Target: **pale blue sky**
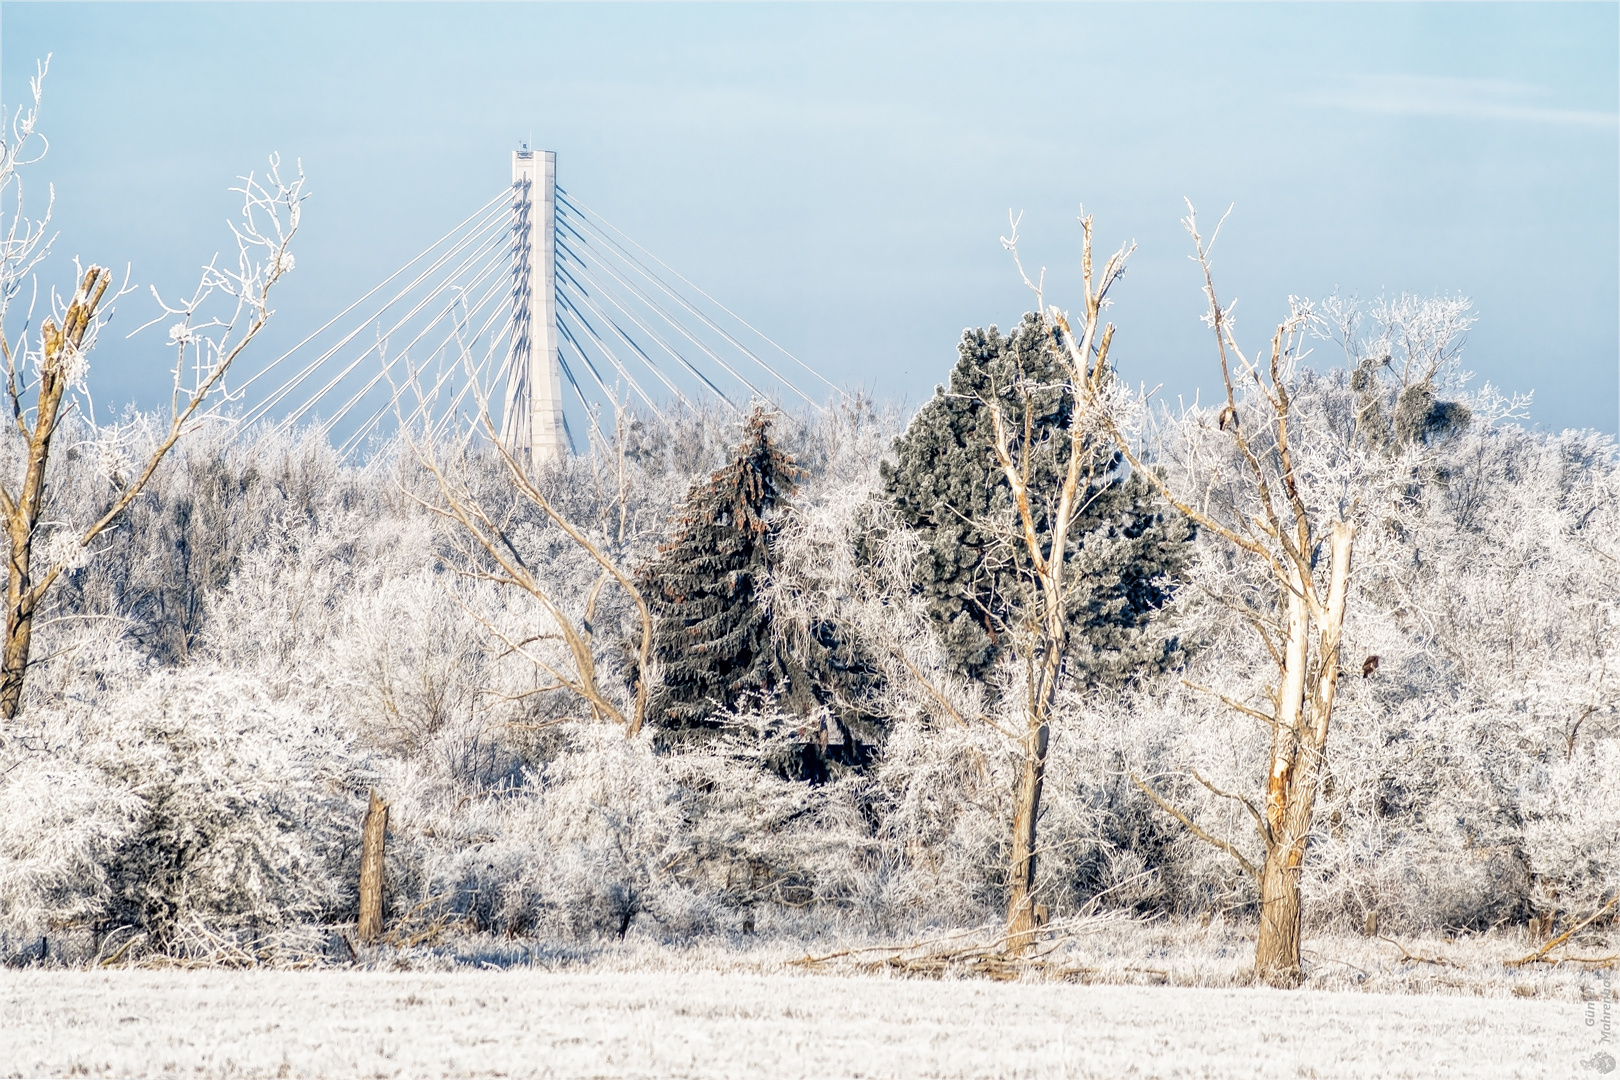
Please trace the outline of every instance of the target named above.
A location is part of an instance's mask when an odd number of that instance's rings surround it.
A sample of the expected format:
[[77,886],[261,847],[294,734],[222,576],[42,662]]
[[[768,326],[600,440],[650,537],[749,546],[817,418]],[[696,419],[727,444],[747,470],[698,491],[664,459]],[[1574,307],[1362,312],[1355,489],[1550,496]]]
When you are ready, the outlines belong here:
[[[36,57],[54,53],[44,112],[63,254],[134,266],[135,278],[177,291],[226,239],[227,185],[274,150],[303,160],[312,192],[296,270],[279,299],[279,334],[292,335],[365,290],[509,180],[509,152],[521,138],[558,152],[561,184],[833,379],[916,404],[948,373],[962,327],[1015,321],[1029,302],[1000,243],[1009,208],[1023,209],[1027,259],[1048,266],[1054,301],[1073,302],[1080,206],[1094,213],[1103,244],[1134,238],[1141,247],[1118,293],[1116,354],[1127,377],[1191,395],[1214,371],[1197,279],[1179,223],[1185,194],[1211,219],[1235,202],[1218,257],[1218,282],[1257,345],[1291,294],[1449,292],[1471,295],[1479,311],[1466,365],[1508,390],[1534,390],[1536,423],[1615,430],[1620,389],[1620,10],[1614,5],[922,6],[185,5],[4,4],[0,9],[0,93],[17,103]],[[160,403],[167,357],[156,341],[106,344],[96,371],[100,399]]]

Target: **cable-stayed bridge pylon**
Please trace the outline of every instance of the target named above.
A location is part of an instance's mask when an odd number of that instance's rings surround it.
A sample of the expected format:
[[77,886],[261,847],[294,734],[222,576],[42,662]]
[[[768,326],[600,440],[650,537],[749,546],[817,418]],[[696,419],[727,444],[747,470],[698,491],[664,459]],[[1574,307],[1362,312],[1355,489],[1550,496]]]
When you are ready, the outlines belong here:
[[624,407],[654,414],[716,402],[739,413],[755,398],[822,408],[837,386],[621,231],[580,199],[556,185],[556,154],[523,147],[512,154],[512,182],[372,288],[257,371],[232,373],[236,425],[270,424],[288,430],[313,427],[348,456],[363,453],[404,425],[433,437],[487,427],[504,445],[536,464],[552,462],[602,435],[603,418]]

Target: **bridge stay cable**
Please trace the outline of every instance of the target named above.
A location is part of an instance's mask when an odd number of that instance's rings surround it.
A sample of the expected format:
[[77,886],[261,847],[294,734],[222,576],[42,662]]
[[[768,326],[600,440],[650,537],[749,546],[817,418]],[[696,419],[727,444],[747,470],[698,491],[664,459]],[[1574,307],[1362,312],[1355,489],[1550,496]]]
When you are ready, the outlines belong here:
[[[390,412],[397,412],[397,407],[408,391],[415,386],[418,390],[418,401],[410,413],[402,418],[402,427],[413,424],[432,408],[446,383],[455,377],[455,369],[443,367],[441,362],[441,370],[432,388],[422,393],[418,385],[420,373],[429,366],[426,362],[403,382],[396,384],[389,378],[392,389],[388,400],[371,413],[339,449],[340,456],[347,456],[363,444],[366,438],[380,426]],[[473,369],[473,377],[483,375],[489,355],[499,345],[510,328],[511,316],[506,312],[507,323],[493,335],[484,361],[480,361]],[[452,411],[458,408],[466,393],[475,383],[470,376],[448,408]],[[479,336],[495,316],[502,314],[497,310],[474,337]]]
[[[453,277],[441,283],[422,297],[386,331],[379,331],[374,343],[353,360],[314,395],[282,421],[283,425],[294,423],[311,410],[344,379],[354,372],[374,350],[385,367],[393,362],[386,359],[387,345],[395,334],[448,290],[453,297],[406,347],[406,352],[440,321],[453,311],[458,298],[459,282]],[[484,253],[491,256],[474,274],[474,280],[479,281],[502,266],[502,252],[489,247],[500,238],[493,236],[461,262],[454,273],[459,274],[465,271],[468,265]],[[339,408],[339,413],[345,415],[352,406],[352,401]],[[380,373],[367,384],[367,390],[381,378]]]
[[[812,367],[677,271],[615,226],[604,217],[577,198],[559,189],[559,201],[581,212],[586,224],[611,244],[622,251],[622,247],[600,227],[593,224],[588,218],[593,218],[603,226],[645,255],[705,299],[841,396],[847,396],[843,390]],[[622,257],[639,265],[639,261],[624,251]],[[701,318],[708,318],[700,311],[692,306],[693,313]],[[740,343],[736,343],[739,349],[744,348]],[[716,331],[724,333],[717,325]]]
[[[405,381],[395,385],[390,378],[392,391],[388,400],[370,415],[340,449],[340,454],[347,455],[396,408],[409,389],[415,386],[420,398],[409,415],[402,418],[402,425],[411,425],[433,406],[446,384],[456,377],[456,365],[444,365],[442,356],[453,338],[459,344],[458,357],[465,363],[467,351],[461,335],[477,314],[481,313],[500,288],[498,280],[475,304],[469,306],[453,323],[451,330],[421,365],[413,371],[409,357],[410,346],[394,361],[385,361],[383,373],[376,377],[337,414],[328,420],[322,428],[323,433],[331,432],[353,405],[383,377],[388,377],[394,363],[403,360],[408,374]],[[508,323],[492,336],[484,360],[477,362],[468,373],[468,379],[449,406],[448,413],[457,410],[477,377],[483,374],[493,351],[509,331],[512,313],[496,306],[471,336],[476,343],[504,313]],[[420,373],[430,365],[433,357],[441,357],[441,369],[431,389],[422,394],[420,387]]]
[[[419,300],[385,332],[379,333],[374,343],[356,357],[336,375],[331,378],[312,396],[282,419],[277,426],[287,430],[319,404],[321,400],[354,371],[374,352],[384,349],[389,338],[446,291],[455,286],[454,279],[448,279]],[[461,274],[473,260],[490,253],[487,249],[500,238],[496,235],[483,243],[459,265],[454,273]],[[499,269],[503,253],[496,252],[487,265],[490,270]],[[449,313],[454,304],[454,300],[429,323],[429,328]],[[361,326],[344,340],[351,340],[365,327]],[[371,381],[372,387],[381,378],[380,374]]]
[[[591,276],[584,262],[560,244],[558,249],[565,251],[580,263],[580,273],[602,297],[618,309],[621,315],[672,357],[734,412],[740,415],[741,411],[726,393],[684,355],[655,330],[639,319],[618,295]],[[616,333],[623,338],[647,366],[659,374],[662,381],[666,381],[659,366],[645,350],[631,338],[603,309],[590,299],[591,290],[579,284],[571,272],[568,276],[593,312],[613,326]],[[739,376],[740,380],[758,395],[763,395]],[[717,361],[729,372],[723,361]]]
[[[662,411],[658,409],[657,405],[625,367],[595,332],[587,328],[587,332],[598,349],[619,374],[628,384],[631,389],[660,420],[664,419]],[[559,331],[583,357],[584,351],[577,337],[565,328],[565,324],[559,322]]]
[[[483,359],[472,366],[468,378],[436,422],[432,422],[429,431],[431,437],[440,437],[460,415],[461,406],[468,393],[483,385],[481,379],[491,363],[495,354],[495,348],[505,336],[513,321],[512,313],[507,313],[507,321],[502,330],[493,337]],[[432,418],[426,407],[433,402],[444,380],[443,375],[426,401],[419,402],[416,410],[405,420],[410,424],[418,416],[425,414]],[[478,399],[480,415],[487,413],[488,386]],[[477,428],[476,417],[469,425],[469,434]]]
[[[610,400],[616,400],[616,393],[607,386],[595,364],[581,344],[568,323],[559,318],[559,332],[563,340],[575,350],[577,359],[583,363],[602,392]],[[557,298],[560,312],[572,309],[572,301],[560,291]],[[588,328],[590,323],[582,317],[577,320]],[[576,380],[576,389],[580,388]]]
[[[596,306],[587,292],[571,281],[571,287],[578,291],[578,301],[583,303],[607,326],[611,327],[617,337],[643,360],[644,364],[675,397],[680,404],[690,407],[690,403],[675,384],[669,380],[658,366],[650,362],[616,323]],[[570,297],[565,289],[559,288],[559,303],[578,320],[616,369],[634,386],[633,378],[623,364],[595,330],[591,323],[578,308],[574,298]],[[643,398],[656,412],[656,405],[642,393]]]
[[[393,365],[404,357],[408,367],[410,352],[423,338],[446,318],[453,315],[457,302],[465,304],[466,293],[481,285],[501,268],[501,259],[491,259],[464,285],[451,285],[452,300],[434,319],[420,329],[412,340],[391,359],[380,355],[381,370],[370,379],[320,427],[321,435],[327,435],[392,369]],[[497,278],[496,283],[481,296],[476,304],[467,306],[463,319],[470,319],[474,311],[480,311],[501,288],[502,282]],[[454,322],[451,330],[429,356],[439,355],[457,331]],[[441,289],[425,298],[424,303],[445,291]],[[338,378],[346,376],[356,365],[352,364]]]
[[[611,266],[600,259],[600,255],[593,249],[585,248],[597,257],[596,265],[661,318],[671,327],[728,374],[746,387],[756,397],[768,399],[769,395],[729,364],[681,322],[631,282],[626,282]],[[619,296],[589,269],[585,268],[582,261],[581,275],[650,336],[656,336],[630,313]],[[779,380],[815,407],[821,407],[786,380]],[[679,357],[678,353],[666,346],[669,352]]]
[[[371,323],[429,276],[450,256],[484,231],[491,222],[506,216],[503,208],[492,214],[486,213],[492,205],[506,196],[504,192],[442,236],[295,345],[287,350],[233,390],[233,396],[238,395],[292,356],[413,266],[454,236],[473,220],[482,217],[466,237],[456,243],[390,299],[360,323],[360,329]],[[336,345],[324,351],[301,372],[271,395],[271,401],[256,407],[233,422],[239,427],[252,423],[284,398],[286,394],[353,337],[353,332]]]
[[[334,344],[324,350],[258,405],[251,409],[237,420],[238,427],[250,425],[268,414],[364,330],[375,323],[386,312],[410,294],[436,271],[471,244],[478,243],[481,248],[499,239],[500,231],[482,235],[488,221],[480,223],[481,229],[468,234],[442,253],[410,282]],[[446,285],[442,284],[429,295],[436,296]],[[301,416],[308,408],[301,407],[297,411]],[[314,395],[318,399],[329,387]],[[504,216],[504,212],[493,216],[490,220]]]
[[[678,319],[669,313],[661,304],[633,282],[626,280],[602,254],[598,249],[588,244],[579,246],[591,255],[595,265],[688,340],[730,375],[746,386],[755,396],[765,398],[769,396],[752,382],[724,361],[708,344],[701,341]],[[821,412],[822,405],[744,347],[662,282],[653,279],[657,285],[694,313],[767,372],[774,379]],[[592,274],[581,259],[583,273],[591,277],[598,288],[605,292],[612,291]]]
[[[581,284],[564,262],[559,262],[558,271],[559,282],[567,282],[583,303],[606,324],[612,327],[614,332],[676,397],[683,406],[692,407],[692,403],[667,376],[646,351],[591,299],[591,289]],[[639,321],[615,298],[609,297],[624,317],[633,322],[690,373],[734,411],[738,411],[727,395],[659,335]],[[559,243],[558,253],[579,262],[582,274],[585,264],[563,244]],[[581,320],[585,319],[571,298],[567,304]]]
[[503,190],[384,279],[304,338],[267,364],[236,388],[236,393],[244,390],[356,308],[469,224],[490,210],[495,204],[508,198],[508,193]]
[[[574,392],[590,425],[591,429],[604,447],[611,446],[611,441],[601,429],[598,418],[599,404],[587,399],[583,388],[574,373],[572,366],[561,359],[559,354],[559,362],[563,375]],[[575,355],[586,367],[608,401],[617,401],[617,392],[609,389],[585,351],[572,338],[564,338],[575,351]]]
[[[768,397],[762,390],[720,358],[714,350],[691,333],[681,321],[672,315],[659,303],[633,282],[620,275],[596,247],[585,244],[580,247],[589,252],[599,268],[690,341],[731,376],[744,384],[755,396]],[[818,411],[823,411],[823,406],[782,374],[744,346],[711,319],[687,301],[665,283],[638,266],[638,270],[659,288],[698,317],[704,324],[718,333],[730,344],[760,367],[778,383],[790,390]],[[598,280],[596,285],[605,292],[612,292]]]

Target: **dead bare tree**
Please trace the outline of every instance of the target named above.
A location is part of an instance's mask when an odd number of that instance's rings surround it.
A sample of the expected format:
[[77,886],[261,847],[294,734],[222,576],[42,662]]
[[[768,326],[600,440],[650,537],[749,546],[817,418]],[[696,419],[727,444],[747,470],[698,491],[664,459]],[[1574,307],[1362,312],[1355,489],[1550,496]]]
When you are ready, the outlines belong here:
[[[1116,468],[1117,454],[1077,407],[1067,433],[1068,455],[1060,486],[1055,492],[1032,489],[1033,427],[1032,387],[1014,388],[1025,404],[1018,425],[1011,424],[998,393],[980,398],[992,421],[995,456],[1009,487],[1017,518],[1011,543],[1023,546],[1032,584],[1018,651],[1026,663],[1025,728],[1020,737],[1023,762],[1015,800],[1007,922],[1009,950],[1024,951],[1033,943],[1041,912],[1034,898],[1037,863],[1037,831],[1054,707],[1067,651],[1071,580],[1067,573],[1071,530],[1100,485]],[[1121,275],[1135,244],[1122,247],[1108,259],[1099,275],[1092,270],[1090,218],[1086,218],[1083,257],[1084,311],[1074,349],[1057,351],[1067,380],[1059,390],[1078,404],[1084,380],[1094,375],[1084,359],[1094,354],[1105,366],[1114,327],[1100,323],[1110,289]],[[1002,240],[1017,259],[1016,219],[1010,236]],[[1037,524],[1036,506],[1045,503],[1045,532]],[[1029,282],[1025,281],[1041,297],[1041,285]]]
[[[1255,964],[1258,975],[1277,984],[1294,984],[1300,978],[1301,874],[1321,780],[1336,693],[1354,534],[1344,502],[1308,505],[1297,471],[1291,437],[1295,418],[1291,393],[1308,312],[1299,305],[1271,336],[1269,357],[1244,355],[1233,332],[1229,307],[1219,304],[1213,283],[1209,250],[1190,206],[1186,222],[1204,278],[1208,311],[1205,317],[1214,332],[1226,399],[1215,426],[1236,454],[1223,498],[1211,498],[1209,489],[1172,483],[1144,457],[1129,431],[1131,407],[1108,367],[1107,334],[1098,348],[1091,348],[1094,302],[1087,286],[1087,325],[1076,334],[1058,308],[1044,312],[1055,338],[1068,353],[1087,412],[1136,471],[1207,534],[1230,544],[1275,591],[1281,617],[1245,607],[1241,613],[1263,638],[1276,667],[1278,681],[1267,689],[1268,708],[1257,709],[1223,696],[1227,705],[1271,728],[1270,751],[1260,800],[1215,788],[1195,773],[1190,777],[1218,796],[1240,803],[1254,821],[1265,855],[1258,866],[1229,840],[1215,836],[1138,775],[1131,779],[1151,801],[1197,836],[1233,857],[1257,882],[1261,904]],[[1084,217],[1084,260],[1089,283],[1091,221]]]
[[108,298],[113,276],[100,265],[77,271],[77,285],[68,301],[50,293],[50,311],[31,335],[27,323],[15,336],[4,329],[14,301],[48,253],[47,218],[32,222],[24,216],[19,168],[40,158],[24,156],[35,137],[45,67],[43,63],[31,85],[34,106],[13,116],[7,141],[0,143],[0,195],[15,207],[0,237],[0,348],[13,437],[20,445],[21,475],[0,475],[0,510],[8,545],[7,619],[0,671],[0,720],[18,716],[30,662],[36,614],[61,575],[92,558],[92,544],[127,511],[177,442],[202,419],[202,405],[219,389],[223,399],[225,374],[270,318],[269,291],[294,263],[288,247],[298,226],[304,178],[283,182],[274,156],[264,183],[249,174],[236,189],[245,200],[241,220],[231,225],[239,251],[234,270],[210,261],[190,299],[170,305],[153,293],[163,311],[152,323],[178,318],[168,333],[176,353],[169,418],[155,445],[144,447],[137,463],[113,470],[111,502],[90,523],[75,525],[72,508],[53,508],[47,473],[52,469],[54,441],[86,392],[87,359],[123,288]]

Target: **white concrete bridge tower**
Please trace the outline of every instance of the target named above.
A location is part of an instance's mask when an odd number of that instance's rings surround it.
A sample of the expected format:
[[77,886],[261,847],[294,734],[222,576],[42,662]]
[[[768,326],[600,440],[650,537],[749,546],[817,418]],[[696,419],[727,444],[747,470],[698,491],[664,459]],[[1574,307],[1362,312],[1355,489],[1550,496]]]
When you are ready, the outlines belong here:
[[524,148],[512,153],[513,232],[513,323],[501,436],[508,449],[527,455],[531,465],[538,466],[561,460],[569,451],[563,416],[556,303],[556,228],[555,153]]

